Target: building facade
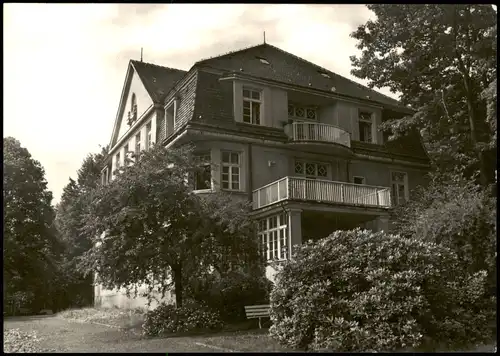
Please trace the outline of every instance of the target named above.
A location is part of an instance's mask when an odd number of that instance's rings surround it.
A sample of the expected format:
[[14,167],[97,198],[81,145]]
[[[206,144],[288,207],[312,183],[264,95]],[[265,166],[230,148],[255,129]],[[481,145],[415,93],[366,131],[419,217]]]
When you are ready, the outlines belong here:
[[[252,216],[257,220],[264,254],[270,260],[285,260],[291,255],[293,246],[307,240],[323,238],[335,230],[362,227],[378,230],[390,229],[390,208],[408,199],[413,188],[424,183],[430,163],[417,132],[395,141],[387,141],[387,134],[377,130],[383,121],[409,114],[410,110],[397,101],[271,45],[263,44],[198,62],[187,72],[136,61],[130,61],[110,144],[109,159],[102,173],[103,184],[112,179],[114,171],[125,163],[127,152],[145,149],[155,142],[171,147],[194,142],[197,154],[207,166],[204,176],[194,181],[195,189],[202,193],[220,190],[228,191],[238,198],[251,200],[253,206]],[[269,266],[268,277],[272,279],[273,271]]]

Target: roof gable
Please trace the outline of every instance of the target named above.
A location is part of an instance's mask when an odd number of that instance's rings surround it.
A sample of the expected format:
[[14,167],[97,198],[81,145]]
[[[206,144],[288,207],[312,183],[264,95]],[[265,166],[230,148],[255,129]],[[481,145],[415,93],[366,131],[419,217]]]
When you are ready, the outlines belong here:
[[116,142],[117,137],[121,124],[121,119],[123,115],[128,94],[134,71],[134,70],[130,63],[129,63],[126,74],[124,83],[121,94],[117,112],[110,140],[109,146],[109,150],[111,150]]
[[130,60],[128,66],[117,112],[109,146],[111,150],[119,138],[119,133],[122,123],[128,96],[134,75],[136,74],[153,103],[163,104],[163,101],[168,93],[175,85],[186,73],[185,71],[161,66],[149,63],[134,60]]
[[[335,93],[361,99],[374,101],[386,105],[403,107],[400,102],[387,96],[310,62],[269,44],[263,44],[197,62],[195,65],[206,66],[218,69],[241,73],[265,79],[277,81],[294,85]],[[260,60],[264,59],[268,64]]]
[[174,86],[186,73],[186,71],[160,66],[155,64],[132,60],[130,61],[152,99],[156,103],[162,103],[168,93]]

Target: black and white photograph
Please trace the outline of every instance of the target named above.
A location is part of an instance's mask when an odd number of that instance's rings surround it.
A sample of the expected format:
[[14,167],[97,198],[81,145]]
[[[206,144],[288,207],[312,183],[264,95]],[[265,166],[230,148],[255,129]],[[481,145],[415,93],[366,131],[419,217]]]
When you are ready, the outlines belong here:
[[170,4],[97,3],[4,3],[3,8],[3,108],[3,349],[5,353],[89,353],[354,352],[478,352],[497,353],[497,5],[480,4]]

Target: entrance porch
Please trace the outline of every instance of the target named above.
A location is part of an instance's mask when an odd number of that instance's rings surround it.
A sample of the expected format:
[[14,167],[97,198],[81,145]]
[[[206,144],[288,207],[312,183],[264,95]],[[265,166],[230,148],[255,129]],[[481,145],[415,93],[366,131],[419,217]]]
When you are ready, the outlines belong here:
[[[262,249],[262,253],[268,261],[285,261],[293,255],[293,247],[310,240],[316,241],[326,237],[338,230],[349,230],[359,227],[369,229],[373,231],[389,231],[389,214],[387,210],[383,209],[351,208],[336,208],[319,204],[308,204],[284,203],[262,212],[254,217],[258,220],[259,230],[258,234]],[[267,267],[266,276],[272,281],[276,270],[272,267]]]

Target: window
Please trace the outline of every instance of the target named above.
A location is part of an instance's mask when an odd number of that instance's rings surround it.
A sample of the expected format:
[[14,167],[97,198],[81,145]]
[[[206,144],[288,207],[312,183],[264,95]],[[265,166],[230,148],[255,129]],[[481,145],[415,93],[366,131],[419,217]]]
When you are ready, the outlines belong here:
[[222,178],[221,180],[223,189],[232,190],[240,190],[240,154],[236,152],[223,151],[221,152],[222,158]]
[[257,90],[245,88],[243,90],[243,122],[249,123],[251,124],[260,125],[261,109],[261,92]]
[[293,119],[308,120],[317,120],[317,116],[318,117],[316,108],[304,106],[299,104],[289,103],[288,106],[288,117]]
[[137,114],[137,110],[136,95],[135,93],[132,93],[131,100],[131,112]]
[[207,153],[199,154],[195,155],[195,159],[199,164],[200,170],[195,172],[193,178],[194,190],[202,190],[211,189],[211,157],[210,152],[205,152]]
[[129,143],[125,144],[124,149],[124,153],[125,165],[130,165],[131,161],[130,163],[129,154],[129,144],[127,144]]
[[407,173],[403,172],[391,172],[391,180],[392,200],[394,205],[398,205],[403,203],[407,201],[409,197],[408,196],[407,177]]
[[139,156],[141,149],[141,133],[140,131],[136,134],[135,139],[135,153],[136,157],[140,157]]
[[177,109],[179,106],[179,99],[174,98],[166,108],[165,111],[166,137],[170,136],[174,131],[177,121]]
[[131,98],[131,105],[130,110],[128,113],[128,124],[130,127],[133,123],[133,122],[137,120],[137,108],[136,97],[135,93],[132,93]]
[[151,122],[149,122],[146,127],[146,147],[149,148],[153,145],[152,138],[152,126]]
[[107,184],[108,180],[108,168],[106,167],[102,173],[102,184],[105,185]]
[[326,78],[331,79],[330,75],[327,73],[322,71],[318,71],[318,73],[322,75],[322,76]]
[[360,112],[358,121],[359,125],[359,141],[372,143],[373,142],[372,135],[372,128],[373,124],[372,119],[372,114],[367,112]]
[[359,184],[361,185],[365,184],[365,178],[360,176],[354,176],[353,179],[354,184]]
[[288,221],[288,215],[285,213],[258,220],[258,234],[261,245],[261,254],[268,260],[287,260],[289,253],[289,244]]
[[102,172],[101,181],[102,185],[106,185],[108,182],[109,180],[108,173],[109,175],[108,171],[108,167],[106,167]]
[[118,152],[115,157],[115,165],[116,169],[119,169],[121,165],[120,158],[120,153]]
[[295,161],[295,174],[309,178],[315,179],[319,177],[322,178],[326,178],[328,175],[328,170],[326,164],[310,162],[300,161]]
[[270,64],[265,58],[261,57],[257,57],[255,58],[259,59],[261,63],[269,65]]
[[165,125],[165,118],[162,116],[157,118],[156,133],[156,138],[157,142],[161,142],[165,137],[166,132],[164,131],[166,126]]

